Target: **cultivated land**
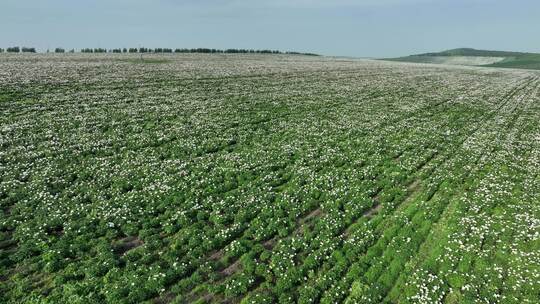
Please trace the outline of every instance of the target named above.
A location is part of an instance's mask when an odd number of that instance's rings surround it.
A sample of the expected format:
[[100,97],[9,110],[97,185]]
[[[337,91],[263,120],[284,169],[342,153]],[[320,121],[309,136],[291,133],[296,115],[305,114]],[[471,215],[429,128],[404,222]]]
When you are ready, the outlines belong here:
[[0,303],[187,303],[191,302],[262,303],[539,303],[540,284],[540,73],[526,70],[462,67],[280,55],[143,55],[111,54],[17,55],[2,54],[0,64]]

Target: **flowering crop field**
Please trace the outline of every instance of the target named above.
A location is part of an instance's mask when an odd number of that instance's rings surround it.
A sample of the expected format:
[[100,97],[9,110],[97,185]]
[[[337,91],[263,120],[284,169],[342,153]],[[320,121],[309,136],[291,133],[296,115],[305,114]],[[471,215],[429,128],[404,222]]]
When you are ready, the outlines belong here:
[[486,303],[540,303],[540,71],[447,66],[288,55],[215,55],[193,54],[169,55],[87,54],[1,54],[0,63],[0,303]]

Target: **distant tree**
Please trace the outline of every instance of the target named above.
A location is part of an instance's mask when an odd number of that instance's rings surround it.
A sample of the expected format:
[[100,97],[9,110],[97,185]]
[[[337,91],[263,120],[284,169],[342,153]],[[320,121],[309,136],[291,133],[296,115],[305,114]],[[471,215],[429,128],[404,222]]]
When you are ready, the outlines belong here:
[[65,53],[65,50],[62,48],[55,48],[55,53]]
[[24,53],[36,53],[36,49],[32,47],[22,47],[21,51]]
[[72,49],[68,52],[72,53],[75,53],[75,49]]
[[4,49],[2,48],[0,48],[0,53],[3,53],[4,51]]
[[14,53],[18,53],[20,52],[20,48],[17,46],[15,47],[9,47],[7,48],[7,52]]
[[[253,49],[236,49],[234,48],[222,50],[221,49],[199,48],[194,48],[190,49],[184,48],[178,48],[174,49],[168,48],[157,48],[153,49],[144,47],[138,48],[123,48],[109,49],[109,50],[101,48],[89,48],[81,49],[81,52],[86,53],[156,53],[209,53],[213,54],[218,53],[241,54],[281,54],[298,55],[302,55],[319,56],[316,54],[311,53],[291,52],[292,51],[283,52],[276,50],[261,49],[257,50]],[[8,52],[11,48],[8,48]],[[14,52],[13,50],[10,52]]]

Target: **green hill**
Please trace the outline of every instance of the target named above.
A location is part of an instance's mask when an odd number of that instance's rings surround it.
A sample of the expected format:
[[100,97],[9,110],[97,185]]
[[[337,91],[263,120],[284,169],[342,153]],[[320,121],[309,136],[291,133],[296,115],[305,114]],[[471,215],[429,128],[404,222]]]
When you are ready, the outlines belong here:
[[458,48],[440,52],[419,54],[396,58],[385,59],[385,60],[409,62],[421,63],[442,64],[458,65],[479,66],[528,69],[540,69],[540,54],[534,53],[484,50],[478,50],[470,48]]
[[514,56],[508,57],[501,61],[491,64],[486,66],[497,67],[515,68],[528,69],[535,69],[540,70],[540,54],[528,53],[530,54],[524,54],[520,56]]
[[517,52],[498,51],[482,50],[478,50],[471,48],[456,48],[458,49],[453,49],[435,53],[427,53],[416,55],[419,56],[464,56],[487,57],[502,57],[519,56],[528,54],[529,53]]

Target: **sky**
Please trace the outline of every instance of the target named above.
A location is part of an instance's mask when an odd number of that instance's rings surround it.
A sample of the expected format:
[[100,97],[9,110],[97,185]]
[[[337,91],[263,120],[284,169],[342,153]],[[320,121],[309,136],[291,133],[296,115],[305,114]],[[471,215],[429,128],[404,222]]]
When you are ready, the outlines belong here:
[[540,1],[536,0],[295,0],[0,0],[0,47],[17,46],[35,47],[40,51],[62,47],[68,49],[92,48],[143,47],[194,48],[198,47],[219,48],[278,49],[284,51],[303,51],[335,56],[376,57],[391,57],[463,47],[497,50],[540,52]]

